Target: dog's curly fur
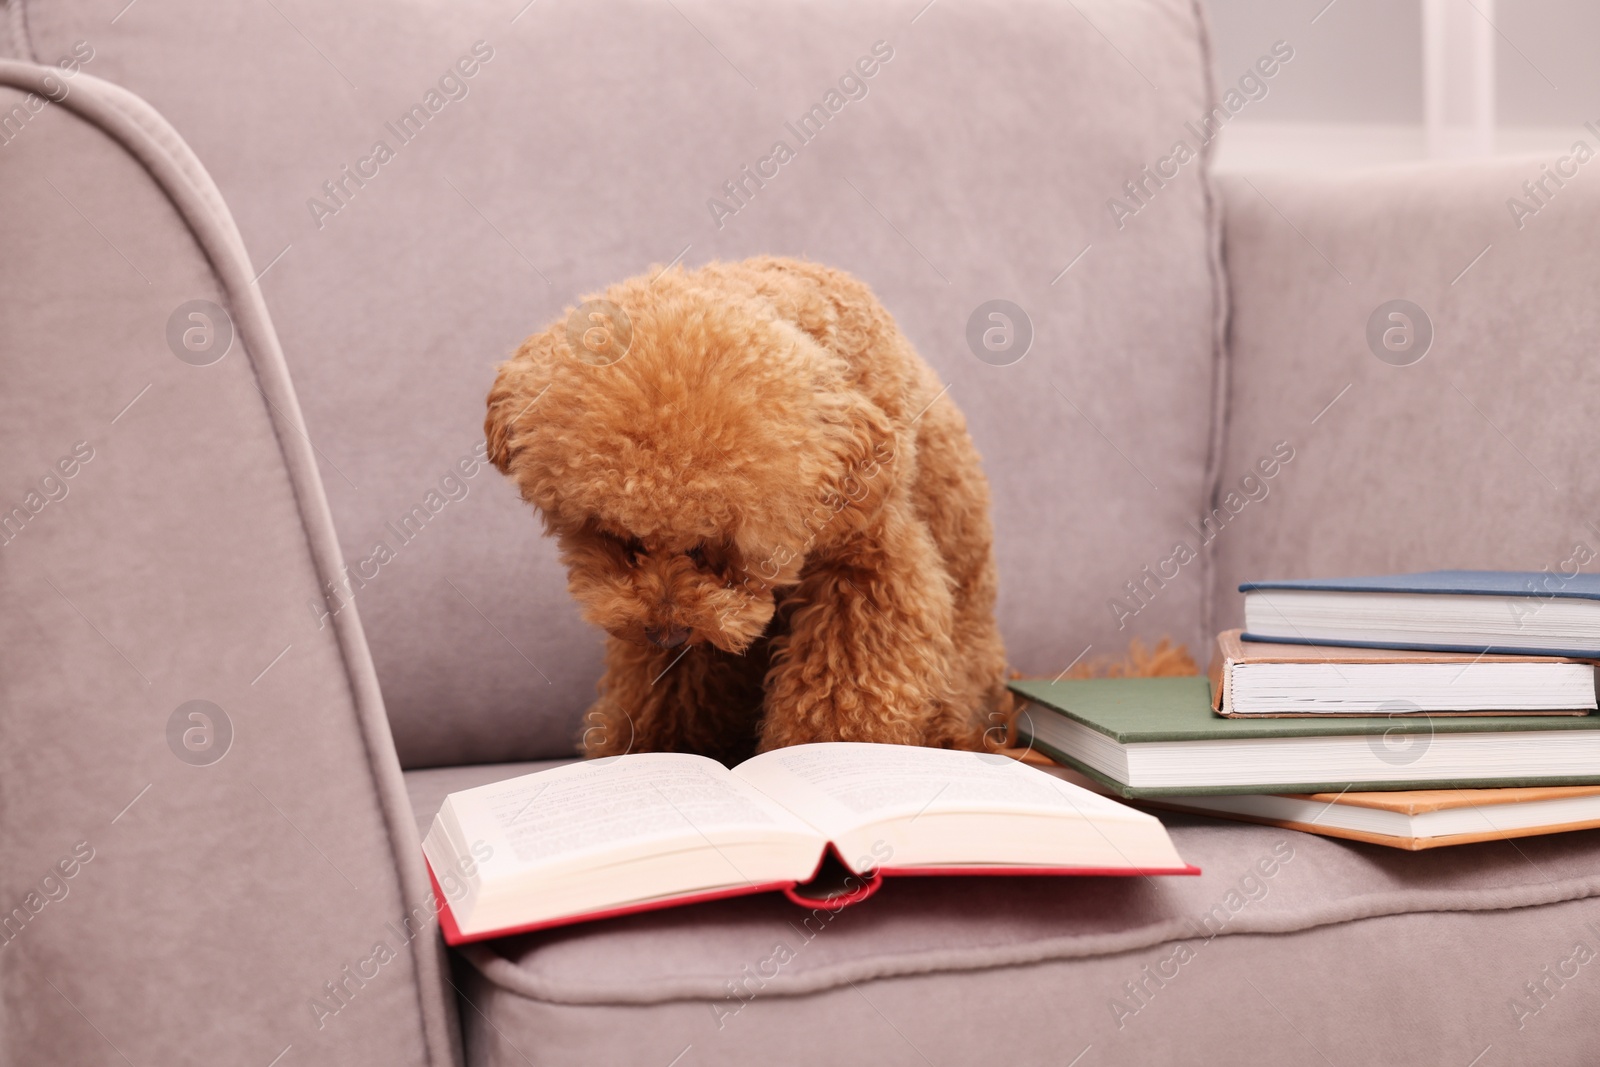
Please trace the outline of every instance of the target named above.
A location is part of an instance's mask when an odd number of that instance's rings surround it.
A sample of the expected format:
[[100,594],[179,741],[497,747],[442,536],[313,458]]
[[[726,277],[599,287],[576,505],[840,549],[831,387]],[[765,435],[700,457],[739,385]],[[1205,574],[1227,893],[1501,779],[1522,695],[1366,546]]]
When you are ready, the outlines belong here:
[[531,337],[502,367],[487,401],[488,456],[539,511],[569,570],[569,587],[587,619],[608,631],[606,667],[582,742],[589,756],[646,750],[699,752],[732,763],[759,750],[806,742],[849,740],[976,748],[1009,711],[1004,651],[993,614],[996,586],[987,484],[961,414],[867,286],[847,274],[807,262],[767,257],[636,277],[600,294],[623,313],[632,334],[616,362],[578,358],[564,320]]

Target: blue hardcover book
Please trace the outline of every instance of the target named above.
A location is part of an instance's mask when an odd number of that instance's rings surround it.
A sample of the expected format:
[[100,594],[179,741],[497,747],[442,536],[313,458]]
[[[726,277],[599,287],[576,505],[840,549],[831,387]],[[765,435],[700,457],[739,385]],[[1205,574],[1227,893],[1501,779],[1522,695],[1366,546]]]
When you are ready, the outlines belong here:
[[1600,574],[1539,572],[1444,570],[1400,575],[1244,583],[1246,625],[1243,640],[1403,649],[1549,655],[1600,658]]

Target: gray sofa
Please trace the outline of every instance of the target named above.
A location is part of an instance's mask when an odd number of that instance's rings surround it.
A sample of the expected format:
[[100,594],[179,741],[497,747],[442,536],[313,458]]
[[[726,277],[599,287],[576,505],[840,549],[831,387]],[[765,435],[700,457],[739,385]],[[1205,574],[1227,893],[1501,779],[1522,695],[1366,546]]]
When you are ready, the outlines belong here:
[[[1169,818],[1180,851],[1204,876],[1161,880],[907,880],[822,924],[781,899],[749,898],[569,928],[449,954],[438,940],[416,836],[446,792],[570,757],[599,666],[599,636],[575,618],[555,556],[513,490],[481,462],[482,401],[496,362],[580,295],[651,265],[768,253],[805,254],[868,279],[966,411],[994,487],[1003,627],[1014,668],[1038,676],[1163,635],[1191,644],[1238,617],[1240,579],[1436,567],[1586,565],[1600,543],[1591,434],[1600,412],[1591,354],[1600,194],[1580,175],[1519,224],[1505,206],[1540,159],[1341,176],[1210,177],[1205,133],[1238,101],[1212,89],[1203,18],[1182,0],[711,3],[707,0],[483,1],[430,5],[9,0],[0,86],[0,738],[0,1064],[389,1064],[1190,1063],[1579,1064],[1594,1062],[1600,831],[1411,854],[1241,824]],[[968,344],[973,312],[998,297],[1025,309],[1009,348]],[[1400,298],[1423,308],[1429,329],[1383,343],[1380,306]],[[1291,64],[1264,42],[1258,80]]]

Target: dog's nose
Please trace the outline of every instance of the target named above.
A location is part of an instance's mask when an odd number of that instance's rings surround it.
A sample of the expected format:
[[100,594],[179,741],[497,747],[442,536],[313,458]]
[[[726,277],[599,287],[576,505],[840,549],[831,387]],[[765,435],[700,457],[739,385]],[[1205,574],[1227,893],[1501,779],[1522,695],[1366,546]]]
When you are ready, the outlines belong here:
[[667,649],[675,648],[683,644],[688,638],[688,630],[675,626],[670,629],[648,628],[645,632],[646,638],[655,645]]

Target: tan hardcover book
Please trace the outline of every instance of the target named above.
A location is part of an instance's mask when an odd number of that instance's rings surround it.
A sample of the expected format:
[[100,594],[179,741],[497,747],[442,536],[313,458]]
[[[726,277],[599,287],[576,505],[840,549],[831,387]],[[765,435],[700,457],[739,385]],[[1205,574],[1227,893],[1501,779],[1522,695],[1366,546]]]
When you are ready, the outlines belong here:
[[1596,828],[1600,826],[1600,786],[1464,789],[1274,795],[1215,795],[1139,801],[1144,806],[1227,818],[1415,851],[1447,846]]
[[1547,655],[1497,655],[1243,641],[1238,629],[1219,633],[1210,667],[1213,708],[1224,717],[1332,717],[1410,715],[1584,715],[1596,710],[1595,661]]

